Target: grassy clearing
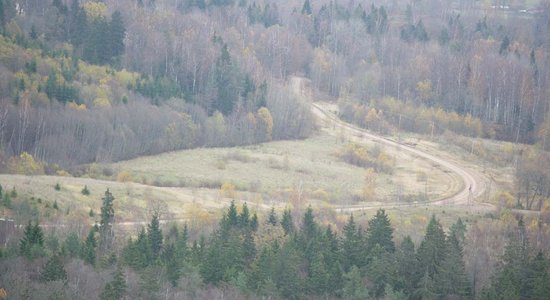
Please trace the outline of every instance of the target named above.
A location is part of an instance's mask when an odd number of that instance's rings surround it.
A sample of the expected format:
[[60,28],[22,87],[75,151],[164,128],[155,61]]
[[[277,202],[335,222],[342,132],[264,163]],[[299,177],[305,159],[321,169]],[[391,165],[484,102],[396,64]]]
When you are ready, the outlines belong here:
[[[355,140],[351,137],[335,138],[323,132],[306,140],[294,141],[281,141],[243,147],[186,150],[130,160],[117,163],[111,166],[115,173],[128,172],[135,181],[156,185],[195,187],[217,187],[226,182],[231,182],[237,189],[267,194],[299,189],[303,191],[312,198],[328,201],[335,204],[347,203],[361,195],[366,173],[365,169],[351,165],[340,160],[336,155],[351,141]],[[382,147],[382,150],[395,159],[395,166],[393,174],[378,173],[376,181],[376,194],[379,201],[386,202],[395,202],[400,195],[402,201],[413,195],[423,195],[426,191],[426,181],[419,182],[417,173],[422,172],[428,175],[428,195],[431,200],[452,194],[460,188],[459,179],[436,166],[397,150]],[[375,143],[369,143],[366,147],[374,147]],[[320,199],[316,195],[323,195]]]
[[[18,193],[17,198],[13,200],[13,210],[0,209],[1,215],[21,220],[38,217],[45,223],[77,223],[92,224],[98,221],[104,193],[108,187],[115,197],[114,205],[117,222],[135,221],[140,222],[147,222],[155,210],[160,211],[163,219],[184,220],[190,223],[210,224],[217,221],[222,207],[228,206],[231,200],[216,190],[200,189],[162,188],[127,182],[123,183],[82,178],[43,176],[0,175],[0,183],[4,188],[11,189],[14,185]],[[257,201],[247,193],[241,193],[238,199],[249,201],[252,210],[268,208]],[[83,195],[81,191],[86,184],[91,195]],[[53,188],[57,183],[60,187],[59,192]],[[58,209],[52,208],[54,202],[57,202]],[[94,216],[89,216],[90,210],[94,211]]]

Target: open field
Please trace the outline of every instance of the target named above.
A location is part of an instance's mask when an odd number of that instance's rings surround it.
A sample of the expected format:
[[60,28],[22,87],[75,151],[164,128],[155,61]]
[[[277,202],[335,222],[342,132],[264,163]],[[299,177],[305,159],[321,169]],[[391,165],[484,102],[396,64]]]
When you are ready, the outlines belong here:
[[[336,154],[344,148],[349,139],[345,136],[337,138],[322,132],[311,138],[300,141],[280,141],[251,146],[231,148],[198,149],[175,152],[149,157],[143,157],[113,164],[112,168],[117,172],[126,171],[130,173],[134,180],[154,184],[192,186],[219,186],[226,182],[232,182],[238,189],[267,193],[284,191],[290,189],[302,189],[310,194],[322,195],[333,204],[351,203],[350,199],[355,195],[360,195],[364,184],[366,170],[341,161]],[[459,178],[435,165],[388,147],[381,150],[396,160],[394,174],[377,173],[376,192],[381,202],[394,202],[398,196],[424,195],[427,185],[429,199],[435,199],[450,195],[460,188]],[[428,183],[417,181],[417,172],[428,173]],[[375,147],[375,143],[368,143],[367,148]]]
[[[0,183],[7,190],[15,186],[18,194],[17,198],[13,199],[14,205],[13,215],[7,215],[19,219],[25,219],[31,216],[40,216],[43,223],[83,223],[88,225],[99,221],[100,208],[102,203],[101,199],[108,187],[115,198],[114,205],[117,223],[123,223],[129,222],[137,225],[141,222],[146,223],[154,211],[160,211],[164,220],[210,223],[218,219],[222,208],[229,205],[231,199],[226,197],[217,190],[206,189],[176,188],[161,188],[128,182],[124,183],[83,178],[44,176],[0,175]],[[239,198],[249,200],[252,209],[269,208],[263,206],[247,193],[240,193]],[[86,184],[91,195],[83,195],[81,191]],[[58,192],[53,188],[58,182],[61,188]],[[59,209],[52,208],[55,201]],[[89,216],[90,210],[94,211],[94,216]]]
[[[100,166],[113,174],[97,176],[107,180],[61,177],[0,175],[0,182],[6,190],[14,186],[29,202],[31,214],[39,212],[46,220],[84,220],[90,224],[96,221],[104,191],[109,187],[117,200],[115,204],[118,221],[136,225],[150,218],[152,210],[161,210],[165,220],[211,222],[219,217],[220,209],[228,204],[231,198],[248,203],[253,210],[260,212],[274,206],[281,210],[284,206],[304,207],[309,203],[326,211],[351,205],[359,213],[371,213],[378,207],[386,207],[389,211],[398,213],[400,221],[404,215],[416,216],[434,210],[449,210],[449,207],[429,207],[421,205],[427,192],[430,203],[449,198],[466,189],[461,176],[448,168],[404,150],[399,146],[388,146],[375,139],[367,138],[368,133],[350,129],[324,119],[318,122],[319,131],[309,139],[293,141],[279,141],[243,147],[196,149],[173,152]],[[415,149],[470,170],[483,193],[476,196],[478,201],[490,201],[499,189],[511,185],[511,167],[488,162],[439,136],[433,141],[424,136],[402,133],[399,138],[402,143],[414,144]],[[375,199],[362,199],[362,190],[365,185],[366,169],[342,161],[337,154],[350,143],[358,143],[370,152],[380,151],[388,155],[395,162],[392,174],[376,173]],[[477,140],[473,143],[498,152],[503,146],[497,142]],[[451,209],[455,212],[470,213],[472,207],[463,205]],[[337,107],[328,103],[321,103],[326,111],[335,112]],[[221,191],[220,187],[225,183],[231,183],[235,190]],[[92,194],[87,196],[80,193],[85,184]],[[477,213],[486,212],[488,208],[478,207]],[[412,206],[405,207],[392,207],[399,203]],[[54,190],[56,182],[60,184],[61,191]],[[427,174],[427,178],[420,179],[418,174]],[[55,201],[60,209],[51,208]],[[390,140],[398,140],[393,136],[386,136]],[[96,216],[89,216],[90,210],[95,212]]]

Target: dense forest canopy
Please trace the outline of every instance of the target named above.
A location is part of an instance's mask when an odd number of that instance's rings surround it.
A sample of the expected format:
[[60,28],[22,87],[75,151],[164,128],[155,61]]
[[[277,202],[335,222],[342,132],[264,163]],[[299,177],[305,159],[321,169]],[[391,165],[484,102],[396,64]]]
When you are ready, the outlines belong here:
[[[2,82],[0,86],[0,135],[4,157],[27,152],[37,159],[66,166],[87,162],[120,160],[141,155],[192,147],[248,144],[273,139],[306,137],[311,130],[311,119],[306,107],[290,97],[286,82],[293,75],[311,78],[314,88],[340,99],[342,105],[354,105],[356,122],[368,127],[367,112],[372,108],[387,125],[395,127],[403,115],[411,119],[403,128],[423,133],[434,127],[441,133],[447,130],[462,134],[541,144],[546,149],[549,123],[550,39],[550,4],[546,1],[536,4],[530,2],[428,1],[397,2],[387,1],[223,1],[167,0],[77,1],[2,0],[0,7]],[[266,106],[273,121],[272,132],[264,132],[270,121],[257,111]],[[79,145],[66,149],[54,149],[48,144]],[[144,131],[139,123],[152,124]]]
[[[348,216],[342,227],[335,228],[310,207],[299,213],[286,209],[280,214],[274,208],[262,219],[244,203],[239,207],[232,201],[213,232],[205,235],[204,229],[175,225],[161,227],[158,211],[153,214],[149,223],[137,231],[137,235],[126,239],[113,233],[116,211],[112,207],[117,198],[107,189],[102,200],[100,222],[84,234],[71,229],[64,234],[51,232],[46,235],[38,223],[28,222],[18,243],[12,243],[0,256],[1,284],[7,285],[11,297],[22,298],[29,295],[68,299],[84,297],[106,299],[156,299],[161,295],[168,299],[194,298],[209,299],[222,297],[232,299],[256,298],[299,299],[463,299],[546,299],[550,293],[550,271],[548,259],[540,249],[546,246],[533,240],[538,234],[527,226],[522,216],[505,221],[470,223],[458,218],[446,229],[435,215],[430,218],[419,240],[415,241],[409,236],[397,236],[387,213],[381,208],[364,224],[356,221],[353,214]],[[495,233],[506,236],[505,240],[485,237]]]

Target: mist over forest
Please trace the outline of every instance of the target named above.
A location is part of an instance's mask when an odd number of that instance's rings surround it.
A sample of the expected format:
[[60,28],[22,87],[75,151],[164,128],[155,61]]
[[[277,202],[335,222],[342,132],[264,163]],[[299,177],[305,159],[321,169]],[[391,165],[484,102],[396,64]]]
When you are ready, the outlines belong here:
[[87,0],[0,0],[0,299],[450,299],[546,299],[550,297],[550,14],[549,0]]

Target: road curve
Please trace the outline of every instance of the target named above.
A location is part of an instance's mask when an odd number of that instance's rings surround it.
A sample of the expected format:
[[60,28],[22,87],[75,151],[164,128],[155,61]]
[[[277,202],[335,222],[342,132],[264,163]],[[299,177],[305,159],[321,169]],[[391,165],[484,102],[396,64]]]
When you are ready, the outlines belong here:
[[417,203],[399,203],[371,205],[367,204],[359,205],[349,205],[337,207],[341,211],[348,211],[379,208],[387,208],[426,205],[434,206],[449,205],[467,205],[472,204],[487,206],[492,206],[489,204],[476,202],[475,199],[482,195],[484,191],[484,185],[477,180],[474,172],[461,167],[449,161],[406,145],[394,141],[371,133],[363,129],[348,123],[341,120],[334,114],[326,110],[322,106],[312,102],[311,104],[313,114],[322,120],[328,121],[334,126],[348,131],[358,135],[365,139],[373,140],[389,146],[397,147],[414,155],[437,164],[455,173],[463,179],[463,188],[452,196],[440,200]]

